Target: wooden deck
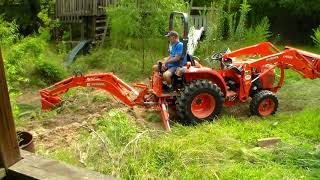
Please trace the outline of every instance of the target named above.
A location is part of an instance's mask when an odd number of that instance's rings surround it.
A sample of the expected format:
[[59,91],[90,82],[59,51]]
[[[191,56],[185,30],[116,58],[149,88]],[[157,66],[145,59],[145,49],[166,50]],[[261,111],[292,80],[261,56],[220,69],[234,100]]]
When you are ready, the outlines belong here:
[[87,180],[91,179],[98,180],[116,180],[117,178],[110,176],[104,175],[94,171],[82,168],[79,168],[67,165],[54,160],[51,160],[40,157],[26,151],[21,150],[21,154],[23,159],[12,166],[8,170],[8,179],[38,179],[55,180],[59,179],[60,180]]
[[92,16],[100,16],[105,14],[105,7],[112,5],[116,3],[116,0],[56,0],[56,15],[58,18],[63,17],[71,17]]

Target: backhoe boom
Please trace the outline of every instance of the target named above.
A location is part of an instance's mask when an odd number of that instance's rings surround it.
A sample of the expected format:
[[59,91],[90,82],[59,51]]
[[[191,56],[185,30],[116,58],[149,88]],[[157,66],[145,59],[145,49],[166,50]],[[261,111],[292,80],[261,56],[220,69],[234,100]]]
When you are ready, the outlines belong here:
[[104,90],[108,92],[119,99],[120,101],[129,106],[133,106],[143,104],[143,99],[147,92],[147,86],[143,84],[136,84],[135,87],[143,90],[138,92],[132,87],[127,84],[113,74],[111,73],[104,73],[102,74],[95,74],[76,76],[67,79],[57,83],[45,89],[40,90],[42,109],[49,110],[54,107],[60,104],[61,100],[60,95],[66,92],[70,89],[76,87],[87,87],[97,89]]

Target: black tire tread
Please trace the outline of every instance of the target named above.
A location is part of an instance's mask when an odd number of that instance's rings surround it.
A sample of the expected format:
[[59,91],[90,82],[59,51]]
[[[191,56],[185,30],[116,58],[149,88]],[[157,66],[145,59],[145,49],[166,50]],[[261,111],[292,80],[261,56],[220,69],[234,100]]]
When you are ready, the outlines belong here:
[[270,98],[272,98],[275,103],[275,108],[271,115],[273,115],[277,112],[279,103],[278,101],[278,97],[275,94],[268,90],[263,90],[254,95],[250,103],[250,111],[252,115],[256,115],[261,117],[258,110],[259,105],[263,99]]
[[198,91],[202,89],[204,89],[208,90],[216,95],[216,107],[215,112],[211,115],[209,119],[213,119],[218,116],[221,112],[224,100],[224,95],[219,87],[211,81],[207,80],[199,79],[198,80],[194,80],[187,84],[181,92],[180,97],[178,97],[176,102],[177,112],[178,115],[184,124],[195,124],[199,122],[195,117],[192,118],[190,110],[187,109],[187,103],[192,101],[190,98]]

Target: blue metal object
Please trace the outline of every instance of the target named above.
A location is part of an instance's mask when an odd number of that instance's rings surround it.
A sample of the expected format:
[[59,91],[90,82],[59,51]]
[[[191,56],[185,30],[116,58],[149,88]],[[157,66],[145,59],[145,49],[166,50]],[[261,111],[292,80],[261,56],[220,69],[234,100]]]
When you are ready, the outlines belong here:
[[79,42],[72,50],[68,55],[65,60],[64,65],[67,66],[72,65],[70,64],[74,63],[75,59],[76,59],[76,55],[84,48],[88,46],[91,42],[90,40],[83,40]]

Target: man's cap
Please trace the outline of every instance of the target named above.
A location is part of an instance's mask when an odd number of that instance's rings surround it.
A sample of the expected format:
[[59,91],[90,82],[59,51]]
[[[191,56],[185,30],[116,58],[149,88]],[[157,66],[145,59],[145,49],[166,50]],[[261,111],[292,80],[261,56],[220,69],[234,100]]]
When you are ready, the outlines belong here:
[[164,36],[169,37],[174,36],[175,37],[179,37],[179,34],[175,31],[170,31]]

